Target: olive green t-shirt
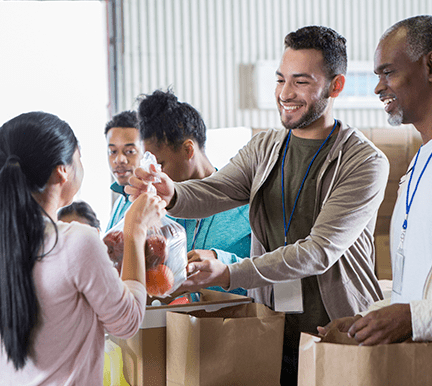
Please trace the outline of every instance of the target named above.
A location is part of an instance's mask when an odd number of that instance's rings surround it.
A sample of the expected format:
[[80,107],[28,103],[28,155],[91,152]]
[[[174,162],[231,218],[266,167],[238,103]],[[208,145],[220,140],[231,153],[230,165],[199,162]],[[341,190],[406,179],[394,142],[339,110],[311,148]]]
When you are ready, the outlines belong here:
[[[319,172],[337,136],[333,135],[326,143],[320,151],[312,164],[298,199],[287,236],[287,245],[295,243],[298,239],[303,239],[309,235],[314,222],[314,211],[316,196],[316,183]],[[324,140],[315,140],[299,138],[291,135],[284,165],[284,189],[286,224],[288,224],[295,200],[303,179],[311,161]],[[304,312],[300,314],[286,314],[286,323],[285,342],[292,342],[293,347],[297,347],[300,331],[315,333],[317,325],[325,325],[330,321],[323,304],[319,290],[316,275],[302,279],[303,307]],[[268,250],[272,251],[284,245],[284,228],[282,198],[281,177],[282,160],[286,142],[285,141],[277,163],[264,184],[262,193],[268,227],[267,236]]]

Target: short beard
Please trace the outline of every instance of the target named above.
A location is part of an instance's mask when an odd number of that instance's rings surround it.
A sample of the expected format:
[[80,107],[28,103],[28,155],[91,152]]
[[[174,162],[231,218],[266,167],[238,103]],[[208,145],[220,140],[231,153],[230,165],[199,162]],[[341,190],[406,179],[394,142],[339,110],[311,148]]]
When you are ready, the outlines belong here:
[[399,106],[396,112],[395,112],[391,115],[389,115],[388,119],[388,123],[392,126],[400,126],[403,122],[403,112],[401,108]]
[[302,116],[299,121],[289,124],[282,122],[282,124],[286,130],[305,128],[310,125],[320,118],[323,114],[329,103],[328,91],[324,91],[322,95],[320,100],[315,103],[313,107]]

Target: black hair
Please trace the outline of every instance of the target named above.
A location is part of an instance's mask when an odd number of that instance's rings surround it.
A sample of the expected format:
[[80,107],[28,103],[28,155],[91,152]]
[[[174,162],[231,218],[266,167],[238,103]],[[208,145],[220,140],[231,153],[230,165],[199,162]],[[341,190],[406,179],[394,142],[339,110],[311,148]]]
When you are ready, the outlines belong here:
[[383,40],[391,34],[401,28],[406,28],[406,41],[408,46],[407,52],[412,61],[417,61],[421,57],[432,51],[432,15],[420,15],[401,20],[386,30],[380,40],[381,41]]
[[76,214],[81,217],[85,219],[89,225],[100,230],[101,230],[100,223],[95,213],[89,204],[83,201],[76,201],[69,205],[60,209],[57,215],[60,221],[64,215],[65,216],[72,214]]
[[111,120],[106,124],[104,133],[106,137],[109,130],[115,127],[124,128],[138,128],[137,112],[133,111],[124,111],[122,112],[117,114],[113,116]]
[[285,48],[291,48],[295,50],[306,49],[315,49],[321,51],[323,56],[328,79],[330,80],[339,74],[346,74],[347,66],[346,39],[331,28],[320,26],[307,26],[290,33],[286,36],[284,42]]
[[17,370],[23,367],[32,349],[32,334],[38,321],[39,309],[32,272],[36,261],[43,258],[44,235],[45,227],[44,215],[49,217],[33,197],[32,193],[42,192],[57,165],[71,165],[74,153],[78,147],[78,142],[69,125],[54,115],[42,112],[31,112],[17,116],[0,126],[0,332],[1,342],[6,352],[8,359],[12,361]]
[[178,99],[171,90],[164,91],[160,90],[156,90],[150,95],[143,95],[137,98],[139,102],[138,111],[138,125],[140,132],[141,140],[155,139],[160,144],[167,144],[176,151],[186,139],[192,139],[196,141],[200,149],[203,149],[206,141],[206,127],[202,118],[197,110],[187,103],[179,102]]

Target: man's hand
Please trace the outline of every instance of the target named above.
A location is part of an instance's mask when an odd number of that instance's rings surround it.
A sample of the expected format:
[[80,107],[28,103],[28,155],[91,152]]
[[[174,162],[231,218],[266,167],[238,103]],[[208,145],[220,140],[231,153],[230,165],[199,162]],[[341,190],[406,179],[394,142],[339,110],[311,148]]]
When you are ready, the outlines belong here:
[[187,253],[188,263],[199,261],[198,262],[206,260],[213,260],[217,259],[217,256],[215,251],[211,250],[207,250],[195,249],[197,250],[192,250]]
[[[175,202],[171,202],[175,193],[173,181],[165,173],[157,171],[155,165],[150,165],[150,172],[147,172],[143,169],[139,167],[135,169],[134,174],[129,180],[129,185],[125,187],[125,192],[130,195],[130,200],[134,201],[141,193],[149,191],[151,183],[156,188],[157,194],[160,197],[167,203],[167,207],[172,207]],[[159,178],[161,182],[155,182]]]
[[352,337],[362,345],[370,345],[394,343],[401,342],[411,337],[412,333],[411,313],[409,304],[393,304],[393,305],[385,307],[376,311],[372,311],[364,317],[356,321],[348,330],[348,335]]
[[329,330],[333,328],[337,329],[341,332],[348,332],[349,329],[357,320],[361,318],[361,315],[354,315],[356,316],[349,317],[345,317],[333,320],[325,326],[323,327],[318,326],[317,328],[320,335],[326,335]]
[[228,266],[216,259],[212,259],[199,262],[188,263],[187,270],[189,275],[186,281],[181,285],[180,289],[186,291],[198,291],[199,289],[211,286],[220,286],[226,290],[230,284],[230,275]]

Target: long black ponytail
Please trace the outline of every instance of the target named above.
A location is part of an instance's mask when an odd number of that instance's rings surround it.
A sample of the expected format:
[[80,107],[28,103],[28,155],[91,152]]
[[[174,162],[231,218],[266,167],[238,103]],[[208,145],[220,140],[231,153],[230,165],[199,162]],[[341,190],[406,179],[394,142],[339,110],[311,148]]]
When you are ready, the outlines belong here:
[[0,127],[0,338],[9,360],[11,360],[17,370],[23,367],[32,349],[32,336],[38,321],[39,312],[33,277],[33,269],[35,262],[43,256],[44,233],[45,229],[44,211],[34,199],[32,193],[43,191],[54,168],[59,165],[70,165],[78,143],[69,125],[54,115],[41,112],[31,112],[15,117]]

